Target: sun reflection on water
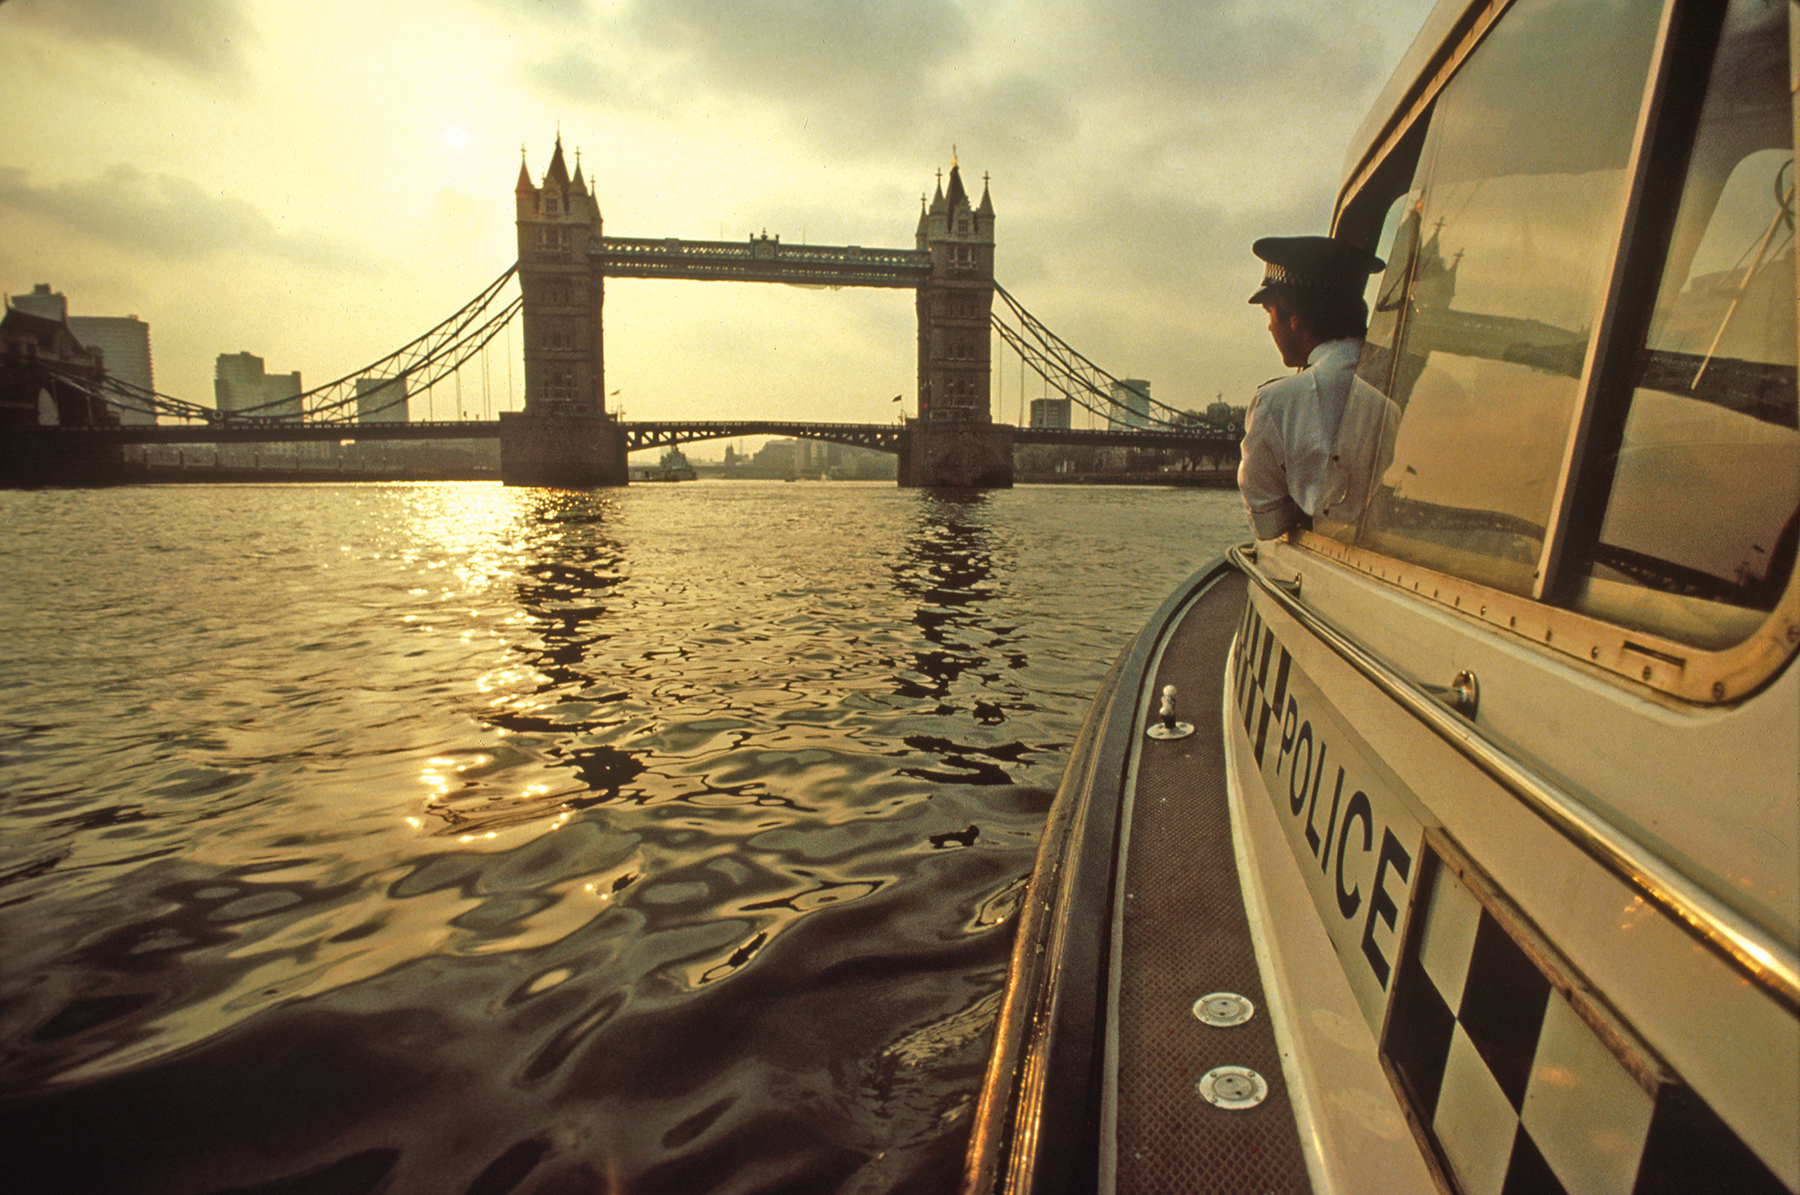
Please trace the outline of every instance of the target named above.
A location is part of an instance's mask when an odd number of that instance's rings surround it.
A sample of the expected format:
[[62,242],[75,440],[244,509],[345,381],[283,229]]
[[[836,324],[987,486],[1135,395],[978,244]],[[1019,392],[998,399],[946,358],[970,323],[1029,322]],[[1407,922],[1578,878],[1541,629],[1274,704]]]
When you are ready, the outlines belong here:
[[[229,1183],[190,1170],[210,1150],[268,1141],[266,1121],[302,1115],[301,1090],[331,1104],[386,1066],[414,1085],[358,1120],[429,1176],[452,1124],[490,1157],[568,1122],[651,1142],[735,1092],[748,1123],[778,1123],[807,1151],[828,1140],[928,1151],[955,1137],[1006,956],[1006,930],[1055,780],[1092,686],[1135,623],[1211,546],[1082,562],[1123,527],[1165,545],[1191,540],[1204,495],[1080,495],[1096,526],[1069,519],[1063,497],[1022,492],[960,503],[888,488],[696,484],[587,495],[452,483],[229,491],[233,518],[221,527],[221,491],[196,486],[80,498],[106,513],[50,557],[16,538],[66,495],[0,495],[25,508],[0,526],[25,617],[0,611],[0,649],[15,687],[1,736],[12,797],[0,805],[0,1075],[28,1105],[55,1087],[105,1112],[78,1130],[143,1168],[143,1185],[190,1190],[283,1183],[352,1147],[330,1138],[285,1155],[277,1143]],[[646,1165],[692,1161],[716,1144],[699,1129],[630,1163],[595,1145],[592,1163],[635,1183]],[[131,1136],[164,1113],[137,1093],[152,1091],[208,1133],[207,1150],[161,1147]],[[263,1128],[198,1115],[197,1099],[213,1108],[268,1107]],[[326,1042],[284,1055],[283,1084],[266,1083],[265,1046]]]

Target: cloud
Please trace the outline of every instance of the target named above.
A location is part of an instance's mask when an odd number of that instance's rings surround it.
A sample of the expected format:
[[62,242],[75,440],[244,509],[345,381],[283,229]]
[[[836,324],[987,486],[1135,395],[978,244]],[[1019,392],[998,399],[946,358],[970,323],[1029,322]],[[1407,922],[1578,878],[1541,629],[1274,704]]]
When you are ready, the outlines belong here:
[[509,19],[521,18],[545,25],[564,24],[585,19],[590,16],[592,7],[588,0],[472,0],[475,7],[488,9]]
[[737,0],[661,0],[635,8],[629,23],[647,45],[692,56],[713,82],[751,93],[793,99],[880,95],[901,98],[966,42],[970,29],[959,8],[948,0],[886,0],[882,2],[831,0],[772,0],[746,5]]
[[326,270],[367,270],[377,264],[370,255],[350,242],[327,236],[285,233],[249,202],[213,195],[191,180],[164,174],[147,174],[129,165],[116,165],[92,180],[37,187],[21,167],[0,167],[0,206],[62,224],[115,247],[173,261],[190,261],[218,254],[253,253]]
[[527,69],[527,83],[542,97],[589,113],[707,113],[707,120],[806,144],[842,163],[942,158],[952,142],[989,167],[1017,175],[1074,151],[1097,169],[1143,162],[1179,169],[1203,153],[1213,158],[1282,137],[1302,159],[1320,149],[1316,131],[1325,127],[1334,153],[1348,116],[1368,101],[1387,58],[1373,0],[1347,0],[1329,19],[1281,0],[1202,0],[1182,6],[1147,0],[1047,0],[1024,9],[954,0],[770,0],[750,6],[735,0],[660,0],[574,19],[572,6],[561,6],[557,49]]
[[[968,49],[973,29],[953,0],[896,0],[882,4],[836,0],[770,0],[749,6],[733,0],[660,0],[631,8],[620,16],[586,21],[578,38],[561,38],[564,48],[526,68],[527,84],[551,101],[579,104],[591,110],[691,111],[714,96],[730,105],[739,119],[769,122],[772,130],[797,135],[842,157],[887,157],[899,147],[935,146],[952,138],[955,127],[944,118],[954,106],[970,106],[971,92],[993,84],[965,79],[958,99],[937,84]],[[1022,128],[1060,119],[1052,103],[1017,111]],[[999,88],[1008,98],[1031,86],[1017,83]]]
[[199,74],[235,75],[241,70],[244,45],[253,32],[237,0],[16,0],[5,9],[5,19],[36,27],[73,41],[120,44]]
[[1006,152],[1021,160],[1054,154],[1079,131],[1082,121],[1053,83],[1021,74],[1010,74],[964,88],[958,96],[939,95],[932,100],[927,113],[928,144],[937,148],[945,138],[986,147],[992,153]]
[[1297,102],[1364,95],[1377,82],[1375,63],[1385,60],[1371,25],[1357,19],[1354,5],[1339,7],[1323,20],[1318,12],[1285,14],[1275,4],[1242,6],[1226,3],[1118,5],[1110,2],[1094,6],[1090,19],[1105,32],[1094,52],[1082,56],[1138,94],[1160,98],[1176,94],[1203,108],[1222,102],[1260,104],[1273,115]]
[[[1297,231],[1321,231],[1321,215],[1330,211],[1331,193],[1328,186],[1307,193],[1280,196],[1266,206],[1252,210],[1230,210],[1211,202],[1126,190],[1100,190],[1084,199],[1084,209],[1069,215],[1051,214],[1030,236],[1061,248],[1064,261],[1076,265],[1086,276],[1129,282],[1136,286],[1187,289],[1204,276],[1241,277],[1246,296],[1261,268],[1250,253],[1250,243],[1259,236]],[[1093,219],[1093,210],[1107,213],[1104,220]]]
[[525,85],[554,103],[586,107],[654,111],[666,106],[654,96],[654,85],[642,71],[630,73],[617,69],[591,53],[580,49],[566,49],[552,56],[528,63],[521,68],[521,78]]

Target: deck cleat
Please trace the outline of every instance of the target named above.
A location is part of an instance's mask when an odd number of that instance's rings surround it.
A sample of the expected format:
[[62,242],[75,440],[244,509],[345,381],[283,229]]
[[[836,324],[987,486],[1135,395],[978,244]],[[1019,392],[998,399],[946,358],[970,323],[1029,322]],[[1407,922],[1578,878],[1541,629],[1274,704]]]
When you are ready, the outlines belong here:
[[1172,684],[1163,686],[1159,711],[1159,720],[1151,725],[1147,730],[1149,737],[1161,740],[1169,740],[1185,738],[1193,734],[1194,728],[1192,724],[1175,720],[1175,705],[1176,687]]

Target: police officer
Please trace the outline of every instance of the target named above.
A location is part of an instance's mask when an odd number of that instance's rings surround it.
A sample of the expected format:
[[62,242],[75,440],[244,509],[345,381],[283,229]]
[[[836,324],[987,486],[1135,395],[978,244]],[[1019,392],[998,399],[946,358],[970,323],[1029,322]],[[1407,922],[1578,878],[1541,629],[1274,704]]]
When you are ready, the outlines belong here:
[[[1356,380],[1354,372],[1367,328],[1367,307],[1362,296],[1369,275],[1384,268],[1381,260],[1350,242],[1330,237],[1263,237],[1251,249],[1266,264],[1262,285],[1248,300],[1267,309],[1270,334],[1285,364],[1301,371],[1259,387],[1247,410],[1237,482],[1257,539],[1272,539],[1296,528],[1310,528],[1314,515],[1352,519],[1366,500],[1382,432],[1391,438],[1395,412],[1386,398]],[[1341,445],[1340,430],[1349,433]]]

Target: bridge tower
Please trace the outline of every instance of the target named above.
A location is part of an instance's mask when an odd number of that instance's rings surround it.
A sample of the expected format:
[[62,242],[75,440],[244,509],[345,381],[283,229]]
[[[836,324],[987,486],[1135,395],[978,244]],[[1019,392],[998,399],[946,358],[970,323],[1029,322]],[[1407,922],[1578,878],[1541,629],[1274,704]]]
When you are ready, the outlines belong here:
[[578,167],[570,177],[559,135],[541,185],[533,184],[523,156],[515,194],[522,318],[525,400],[523,412],[501,414],[501,472],[504,483],[578,488],[627,484],[628,473],[624,431],[606,409],[602,321],[603,275],[592,267],[590,247],[598,249],[602,238],[602,214]]
[[986,182],[979,205],[971,205],[954,154],[947,193],[941,181],[929,209],[922,207],[915,246],[931,255],[930,274],[917,290],[918,368],[917,418],[909,421],[908,446],[901,456],[899,478],[901,486],[1011,486],[1013,429],[992,422],[990,316],[994,291],[995,213]]

